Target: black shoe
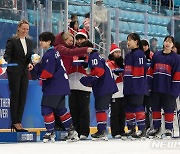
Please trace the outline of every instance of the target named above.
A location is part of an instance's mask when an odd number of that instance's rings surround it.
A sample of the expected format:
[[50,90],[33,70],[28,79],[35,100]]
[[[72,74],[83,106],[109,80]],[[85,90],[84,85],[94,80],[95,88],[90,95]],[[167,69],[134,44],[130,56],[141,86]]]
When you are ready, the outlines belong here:
[[107,131],[97,131],[96,133],[91,135],[93,141],[94,140],[106,140],[107,142],[108,138],[106,132]]
[[88,136],[81,134],[83,135],[80,135],[79,139],[80,137],[80,140],[87,140],[88,138]]
[[122,137],[120,136],[122,135],[118,134],[113,136],[112,137],[116,139],[120,139]]
[[28,130],[24,129],[17,129],[17,128],[13,123],[11,126],[11,132],[16,132],[14,131],[19,132],[28,132]]

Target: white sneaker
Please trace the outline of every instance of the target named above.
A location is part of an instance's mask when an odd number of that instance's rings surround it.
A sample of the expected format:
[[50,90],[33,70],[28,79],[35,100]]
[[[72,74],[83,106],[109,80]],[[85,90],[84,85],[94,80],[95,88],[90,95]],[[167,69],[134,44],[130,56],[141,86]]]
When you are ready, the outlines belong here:
[[80,140],[86,140],[88,137],[84,135],[80,135]]
[[113,138],[118,139],[122,138],[121,137],[121,136],[122,135],[118,134],[114,136],[113,137]]

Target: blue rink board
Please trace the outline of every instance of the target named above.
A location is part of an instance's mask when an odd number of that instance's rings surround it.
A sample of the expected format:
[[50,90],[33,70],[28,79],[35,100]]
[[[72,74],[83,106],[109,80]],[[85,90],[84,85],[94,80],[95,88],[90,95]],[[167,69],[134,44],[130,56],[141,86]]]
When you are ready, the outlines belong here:
[[37,142],[37,133],[35,132],[0,132],[0,142]]
[[[38,81],[30,80],[29,83],[28,89],[26,102],[25,106],[22,120],[22,124],[24,128],[44,128],[44,120],[42,115],[41,114],[41,109],[42,87],[40,86]],[[6,79],[0,79],[0,129],[9,129],[11,126],[11,122],[10,107],[9,103],[10,101],[9,96],[10,94],[8,84],[8,80]],[[97,125],[96,122],[95,108],[94,101],[94,97],[92,93],[91,92],[90,99],[90,127],[94,127]],[[68,97],[66,97],[66,106],[69,111],[68,104]],[[108,126],[109,124],[109,117],[108,119]]]

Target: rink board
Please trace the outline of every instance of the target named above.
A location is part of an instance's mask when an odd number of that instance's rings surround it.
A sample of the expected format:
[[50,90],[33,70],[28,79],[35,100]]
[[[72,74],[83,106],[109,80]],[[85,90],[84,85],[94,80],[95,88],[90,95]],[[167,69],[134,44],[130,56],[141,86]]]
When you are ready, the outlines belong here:
[[0,132],[0,142],[37,142],[37,133],[35,132]]

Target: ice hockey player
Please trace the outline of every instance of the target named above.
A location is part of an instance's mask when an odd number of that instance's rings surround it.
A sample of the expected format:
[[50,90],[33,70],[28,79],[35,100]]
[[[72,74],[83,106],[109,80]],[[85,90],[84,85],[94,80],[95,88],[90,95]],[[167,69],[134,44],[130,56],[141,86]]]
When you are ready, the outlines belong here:
[[[132,51],[126,54],[125,59],[124,77],[123,84],[124,82],[124,87],[123,91],[125,100],[125,113],[128,130],[123,136],[122,134],[122,139],[132,138],[135,139],[145,137],[145,113],[143,103],[144,96],[147,92],[146,68],[146,60],[145,55],[140,42],[140,38],[138,34],[134,33],[132,33],[127,36],[127,44],[128,48]],[[137,123],[138,131],[135,130],[135,126]]]
[[164,111],[165,121],[165,132],[159,137],[166,138],[170,138],[174,135],[172,133],[173,127],[174,113],[176,106],[176,98],[179,96],[180,92],[180,62],[179,57],[176,53],[172,51],[172,49],[174,45],[174,38],[171,36],[167,36],[164,40],[163,50],[156,52],[153,57],[152,60],[150,67],[148,71],[148,81],[149,89],[151,92],[150,96],[152,100],[152,105],[151,103],[152,111],[153,125],[154,129],[150,130],[147,135],[151,138],[156,137],[158,136],[161,130],[161,107]]
[[[102,58],[97,51],[98,50],[94,50],[94,52],[90,53],[89,56],[88,63],[90,71],[90,73],[86,76],[82,77],[80,80],[81,83],[86,86],[91,86],[95,99],[95,106],[97,125],[97,132],[91,135],[93,141],[94,140],[108,140],[107,133],[106,135],[107,119],[107,113],[106,113],[109,108],[109,104],[110,104],[112,98],[112,94],[118,91],[115,81],[112,75],[112,73],[110,69],[106,63],[105,59]],[[87,40],[85,44],[84,42],[84,46],[88,46],[92,46],[92,43],[89,42],[89,45],[88,44]]]
[[45,49],[46,51],[44,54],[40,63],[36,64],[33,70],[33,73],[36,73],[38,78],[42,80],[42,89],[43,93],[41,105],[41,112],[44,119],[45,126],[47,130],[47,132],[43,137],[43,142],[46,142],[50,140],[53,141],[55,140],[55,134],[54,130],[55,124],[55,120],[54,113],[56,113],[59,117],[63,124],[64,128],[68,131],[68,135],[66,138],[67,141],[75,141],[79,140],[78,135],[74,128],[72,123],[72,119],[70,114],[67,110],[65,106],[65,95],[71,94],[70,93],[70,89],[67,75],[61,58],[58,51],[56,51],[52,45],[54,43],[55,37],[53,33],[49,32],[44,32],[40,34],[39,39],[41,48]]

